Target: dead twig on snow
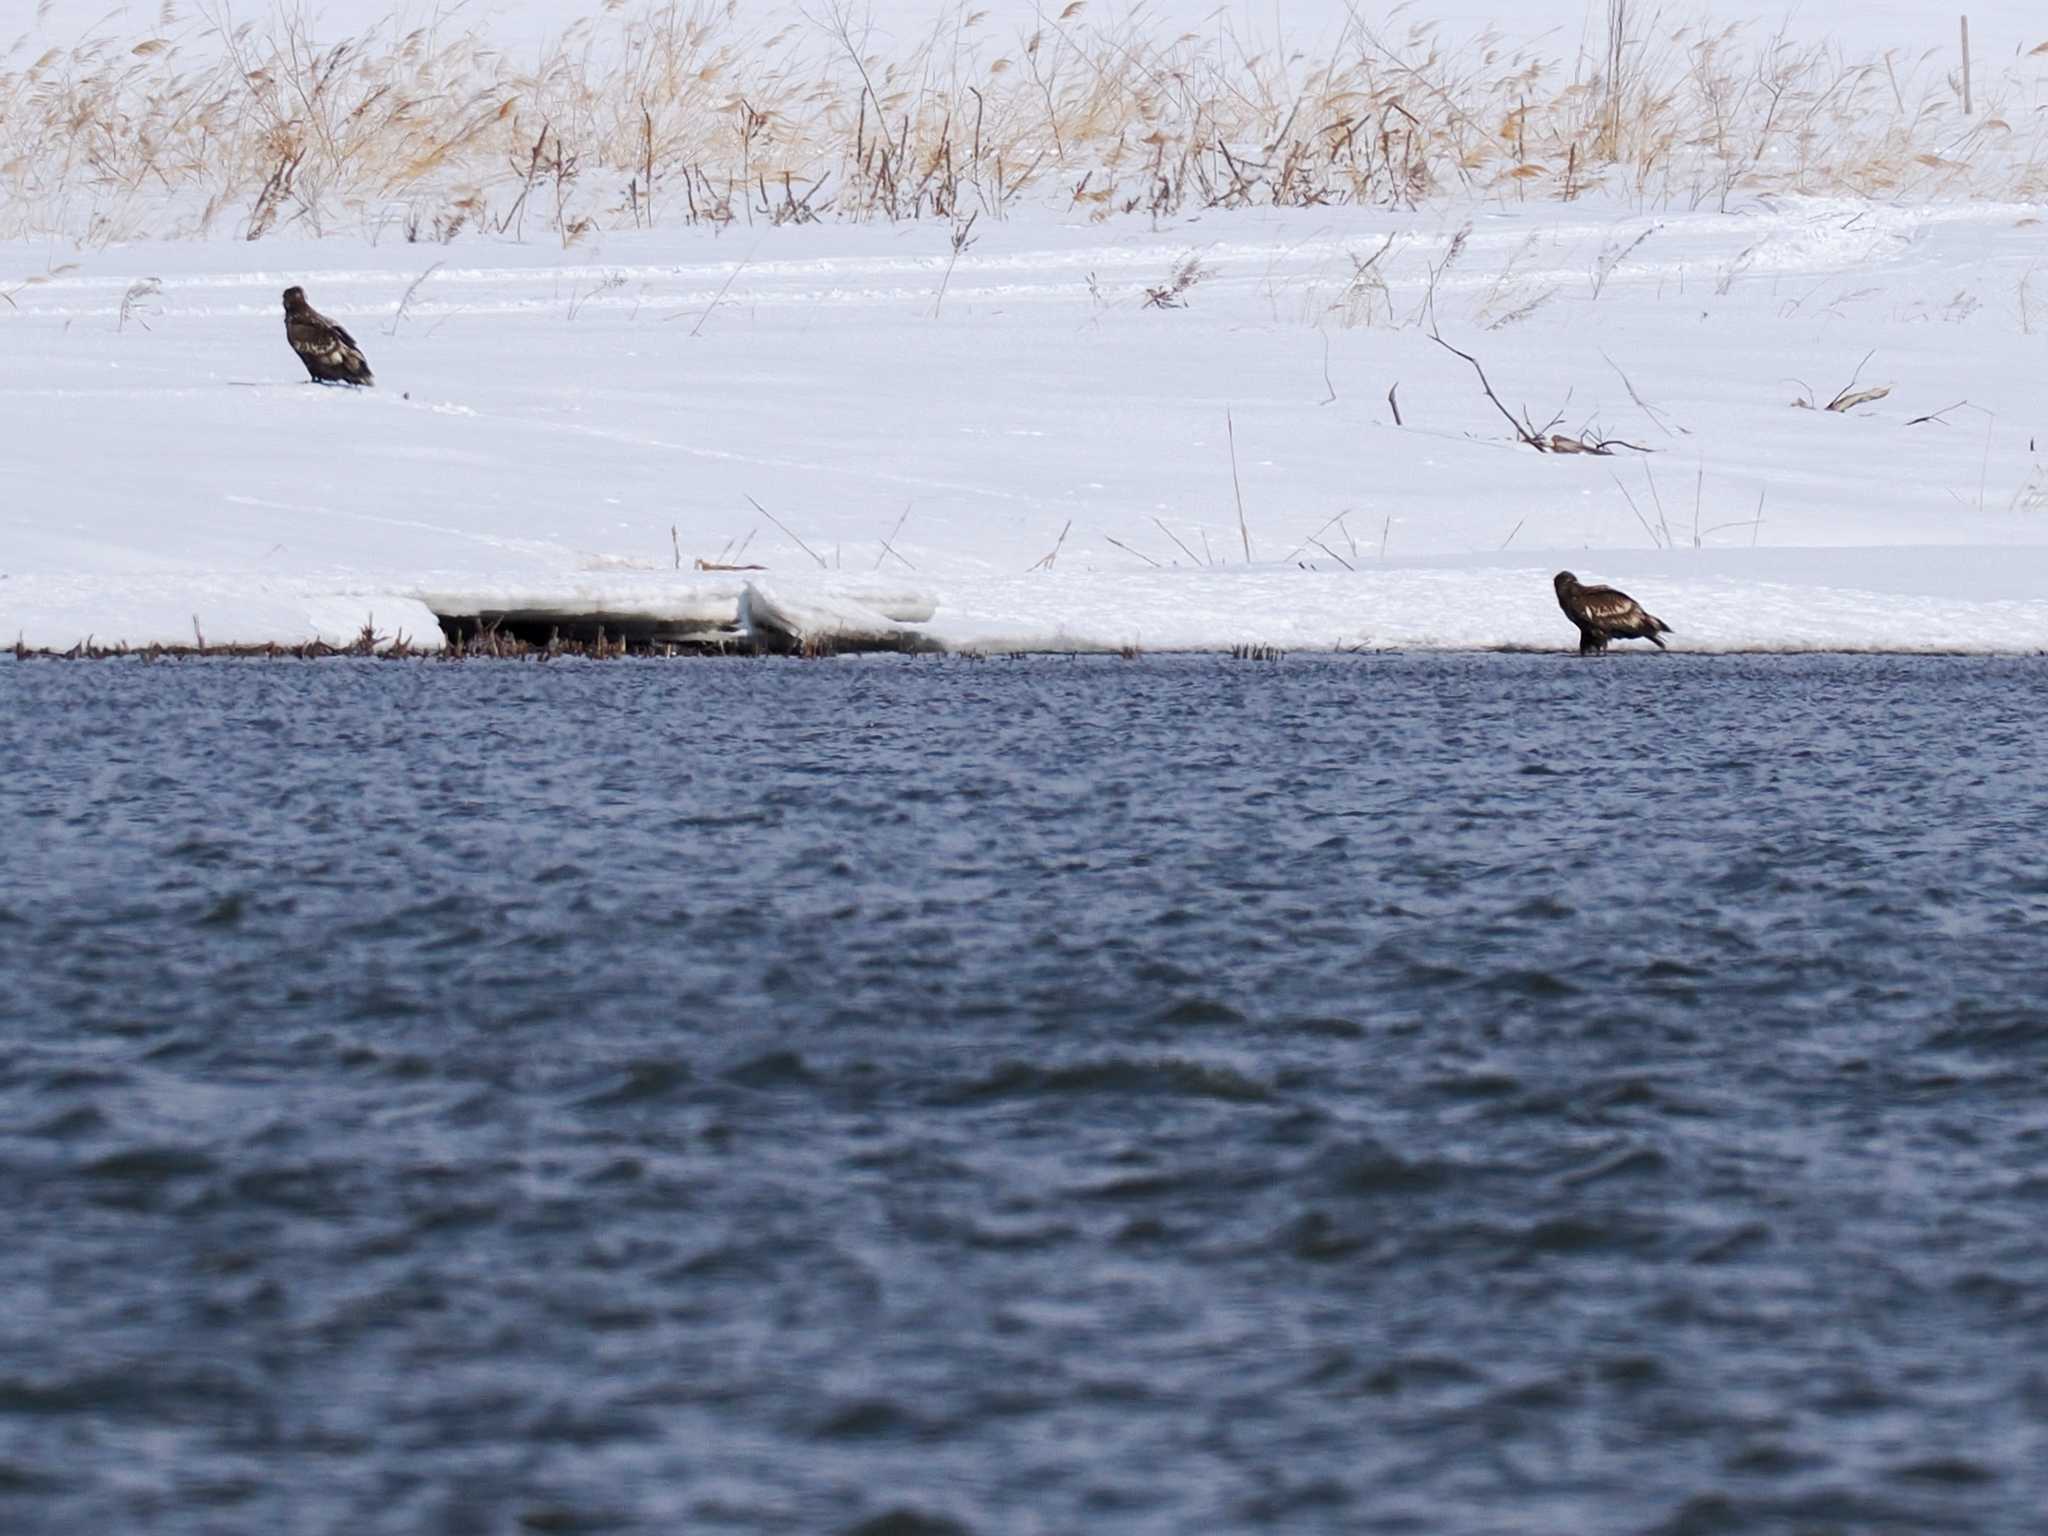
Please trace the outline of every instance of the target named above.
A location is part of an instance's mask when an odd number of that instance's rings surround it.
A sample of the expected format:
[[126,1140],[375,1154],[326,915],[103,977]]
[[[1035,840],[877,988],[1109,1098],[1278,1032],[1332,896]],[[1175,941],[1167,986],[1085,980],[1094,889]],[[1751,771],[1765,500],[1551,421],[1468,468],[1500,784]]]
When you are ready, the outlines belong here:
[[417,292],[430,277],[445,264],[441,261],[436,261],[426,269],[406,289],[386,331],[387,336],[395,336],[408,311],[410,305]]
[[1249,545],[1249,538],[1234,440],[1234,422],[1230,413],[1226,411],[1226,422],[1229,441],[1236,504],[1246,564],[1251,564],[1252,557]]
[[1198,566],[1204,564],[1184,542],[1156,515],[1152,520],[1182,552],[1186,554],[1192,563]]
[[764,507],[750,494],[744,498],[759,512],[801,548],[807,554],[811,556],[821,569],[830,569],[828,562]]
[[879,571],[885,558],[893,557],[914,572],[917,568],[894,548],[893,543],[910,514],[914,503],[908,503],[888,537],[881,541],[884,554],[877,557],[875,569]]
[[1054,566],[1072,525],[1070,518],[1064,526],[1052,551],[1028,569],[1032,571],[1046,570],[1050,571]]
[[1104,535],[1108,542],[1122,550],[1138,557],[1154,568],[1162,568],[1159,562],[1143,552],[1111,536]]
[[[1865,354],[1857,366],[1849,382],[1821,409],[1827,413],[1845,413],[1861,405],[1885,398],[1891,393],[1891,386],[1883,386],[1860,390],[1856,387],[1863,368],[1874,354],[1874,349]],[[1792,402],[1795,408],[1814,409],[1815,397],[1810,387],[1795,379],[1808,393]]]
[[1912,418],[1903,425],[1908,427],[1933,422],[1945,425],[1950,425],[1945,419],[1948,412],[1969,406],[1970,402],[1965,399],[1918,417]]

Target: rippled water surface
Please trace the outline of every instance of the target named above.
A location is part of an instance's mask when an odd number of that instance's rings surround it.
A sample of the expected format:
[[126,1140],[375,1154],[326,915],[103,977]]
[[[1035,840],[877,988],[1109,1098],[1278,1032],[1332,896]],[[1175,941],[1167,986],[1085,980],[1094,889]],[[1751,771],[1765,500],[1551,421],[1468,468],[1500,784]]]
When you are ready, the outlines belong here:
[[0,1523],[10,1533],[1078,1533],[2028,1533],[2048,1503],[2048,668],[2040,662],[1638,657],[1189,661],[0,665]]

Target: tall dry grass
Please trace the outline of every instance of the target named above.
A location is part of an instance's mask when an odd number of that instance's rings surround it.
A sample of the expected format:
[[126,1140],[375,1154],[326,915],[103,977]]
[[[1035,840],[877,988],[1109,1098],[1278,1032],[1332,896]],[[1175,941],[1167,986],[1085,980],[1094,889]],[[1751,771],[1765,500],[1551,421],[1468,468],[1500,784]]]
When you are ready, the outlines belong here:
[[1176,33],[1138,18],[1098,26],[1080,0],[1032,31],[1004,33],[963,5],[924,38],[891,43],[859,27],[846,0],[828,0],[775,28],[748,21],[736,0],[666,0],[580,24],[538,58],[513,57],[476,31],[374,26],[351,36],[322,36],[305,9],[236,22],[218,0],[165,0],[155,35],[42,49],[16,40],[0,74],[0,238],[57,237],[92,244],[138,236],[354,232],[440,242],[475,233],[573,242],[593,228],[693,223],[1000,218],[1024,202],[1103,218],[1235,206],[1414,205],[1447,195],[1518,200],[1605,197],[1654,208],[1719,207],[1759,192],[2035,199],[2045,191],[2040,76],[2031,55],[1979,86],[1977,114],[1964,118],[1953,58],[1845,52],[1751,29],[1635,26],[1626,0],[1610,0],[1608,34],[1579,58],[1548,58],[1484,36],[1453,47],[1424,25],[1387,36],[1357,15],[1323,54],[1260,52],[1227,35]]

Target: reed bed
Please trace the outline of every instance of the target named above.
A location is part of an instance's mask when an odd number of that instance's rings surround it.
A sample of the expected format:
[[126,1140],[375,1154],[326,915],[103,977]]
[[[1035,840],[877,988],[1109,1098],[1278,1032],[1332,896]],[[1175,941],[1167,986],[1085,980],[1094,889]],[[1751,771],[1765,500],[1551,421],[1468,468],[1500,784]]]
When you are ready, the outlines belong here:
[[1099,25],[1081,0],[1032,29],[1004,31],[964,6],[921,39],[882,41],[833,0],[777,26],[750,20],[737,0],[618,1],[537,55],[514,57],[476,30],[380,25],[329,37],[303,9],[240,21],[200,0],[165,0],[154,34],[47,47],[1,37],[0,238],[59,238],[92,245],[136,237],[354,233],[442,244],[475,235],[572,243],[599,228],[1005,217],[1023,205],[1100,218],[1248,206],[1417,206],[1435,199],[1619,199],[1637,207],[1698,209],[1766,193],[1915,199],[2039,198],[2045,191],[2039,58],[1977,68],[1967,116],[1956,55],[1868,54],[1746,27],[1661,27],[1614,0],[1607,37],[1574,58],[1514,50],[1492,35],[1452,42],[1422,24],[1384,33],[1358,14],[1319,50],[1256,51],[1227,34],[1175,32],[1138,15]]

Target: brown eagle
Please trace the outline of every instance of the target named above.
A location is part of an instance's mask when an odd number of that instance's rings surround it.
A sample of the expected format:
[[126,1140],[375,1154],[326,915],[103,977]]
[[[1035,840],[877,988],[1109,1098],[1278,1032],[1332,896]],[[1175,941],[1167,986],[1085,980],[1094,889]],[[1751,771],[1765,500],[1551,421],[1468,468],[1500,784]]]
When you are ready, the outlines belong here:
[[1580,630],[1580,654],[1604,652],[1612,638],[1644,638],[1665,650],[1660,634],[1671,633],[1670,627],[1646,611],[1631,596],[1607,586],[1583,586],[1570,571],[1560,571],[1553,579],[1559,606]]
[[308,306],[302,287],[292,286],[283,292],[287,339],[315,383],[366,386],[374,384],[373,375],[359,347],[346,329]]

